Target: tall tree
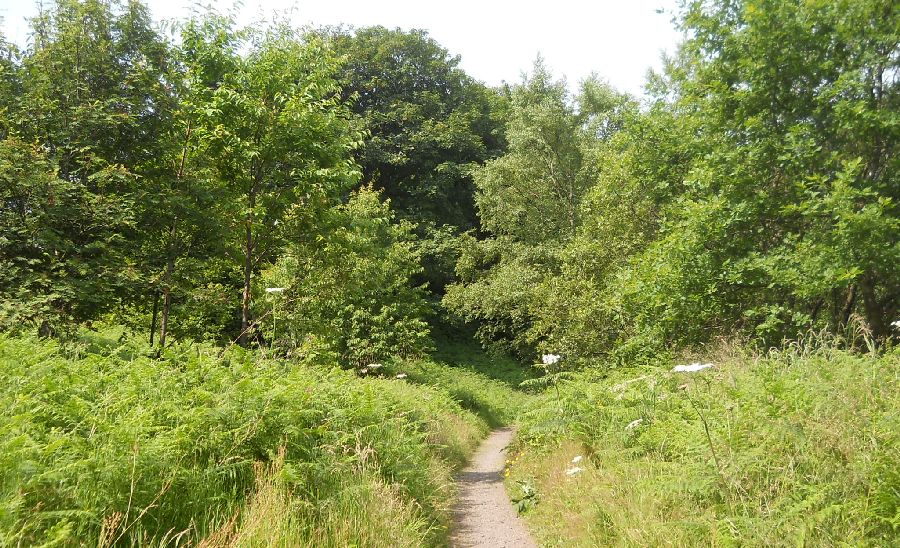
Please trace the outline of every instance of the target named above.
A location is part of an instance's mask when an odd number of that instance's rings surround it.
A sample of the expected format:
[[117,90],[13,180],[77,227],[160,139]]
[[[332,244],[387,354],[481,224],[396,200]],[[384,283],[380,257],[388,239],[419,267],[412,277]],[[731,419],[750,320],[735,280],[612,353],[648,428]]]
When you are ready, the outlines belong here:
[[[48,321],[88,319],[129,297],[142,274],[131,258],[132,242],[139,238],[135,218],[135,193],[140,184],[136,168],[154,159],[168,97],[164,80],[167,48],[153,29],[145,7],[138,3],[61,0],[32,20],[33,45],[24,52],[15,81],[19,92],[7,106],[5,130],[10,137],[7,173],[21,173],[23,178],[8,188],[10,201],[23,205],[20,230],[41,232],[29,264],[19,264],[19,276],[30,276],[36,283],[26,284],[45,305],[39,307],[40,315],[30,318],[48,329]],[[74,209],[71,218],[40,214],[24,204],[47,192],[48,213],[54,212],[59,201]],[[33,171],[38,166],[49,171],[43,176]],[[27,166],[13,165],[18,160],[35,163]],[[39,143],[38,148],[30,148],[23,143]],[[57,202],[56,190],[66,195]],[[40,186],[31,188],[21,186],[30,182]]]
[[218,176],[234,198],[231,221],[242,264],[241,341],[247,343],[253,324],[251,312],[253,274],[275,257],[282,244],[282,229],[286,221],[294,224],[308,222],[356,181],[358,174],[349,152],[358,144],[360,136],[351,130],[348,111],[343,102],[335,76],[336,60],[324,42],[315,36],[302,37],[284,26],[252,37],[249,53],[235,62],[211,96],[201,133],[205,151],[210,154]]
[[532,74],[511,90],[506,135],[509,145],[507,153],[488,162],[474,173],[477,189],[476,201],[483,230],[491,236],[483,240],[467,239],[456,271],[461,282],[450,286],[443,302],[455,314],[478,325],[478,334],[484,342],[503,345],[528,358],[542,337],[533,329],[539,288],[544,280],[558,273],[561,249],[575,234],[581,223],[581,205],[585,194],[597,179],[597,147],[618,130],[629,110],[634,108],[628,97],[615,91],[596,79],[587,79],[577,97],[570,96],[564,81],[554,81],[549,71],[539,59]]
[[370,26],[350,32],[334,31],[330,33],[337,51],[346,58],[341,71],[342,96],[351,102],[353,111],[359,115],[370,136],[355,155],[363,173],[362,183],[380,189],[401,217],[418,224],[418,235],[426,240],[425,276],[432,289],[439,292],[452,276],[453,257],[447,257],[441,242],[454,234],[478,227],[474,204],[473,167],[498,154],[503,146],[500,113],[503,98],[469,77],[459,67],[459,60],[421,30],[403,31]]
[[[201,272],[224,257],[224,225],[221,221],[224,190],[210,171],[208,159],[200,152],[204,110],[211,106],[213,94],[227,73],[238,66],[241,33],[234,30],[232,19],[207,12],[203,17],[187,21],[180,30],[180,46],[172,51],[173,62],[169,77],[174,104],[168,114],[156,161],[146,166],[145,176],[151,184],[145,185],[141,225],[145,233],[143,253],[151,259],[147,262],[156,270],[151,276],[151,285],[155,295],[154,312],[162,299],[159,339],[160,347],[165,346],[173,307],[173,293],[177,288],[186,293],[203,283]],[[208,332],[215,332],[217,326],[210,325]],[[150,324],[156,325],[156,313]]]
[[747,327],[777,339],[817,323],[836,327],[846,322],[849,311],[858,310],[879,337],[887,334],[887,319],[899,309],[900,281],[892,271],[900,258],[898,214],[898,119],[900,52],[900,8],[894,1],[858,0],[837,3],[773,0],[716,3],[688,2],[681,24],[690,35],[670,73],[671,89],[677,97],[676,108],[704,121],[699,135],[707,152],[694,164],[682,216],[715,213],[717,227],[704,227],[703,248],[697,250],[719,279],[709,281],[724,304],[709,320],[727,326]]

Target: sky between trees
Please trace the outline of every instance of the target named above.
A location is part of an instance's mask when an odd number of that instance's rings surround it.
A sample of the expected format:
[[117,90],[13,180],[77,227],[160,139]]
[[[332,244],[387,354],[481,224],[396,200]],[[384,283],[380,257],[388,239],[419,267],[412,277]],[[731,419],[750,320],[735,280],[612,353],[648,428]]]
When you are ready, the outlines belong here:
[[[272,12],[289,12],[291,21],[298,24],[402,27],[424,29],[452,53],[461,55],[461,66],[467,73],[489,85],[519,81],[521,72],[529,70],[538,53],[573,85],[595,72],[618,88],[640,96],[647,70],[660,68],[662,51],[673,52],[680,36],[671,23],[672,12],[677,6],[677,0],[644,0],[583,2],[576,0],[560,0],[552,2],[529,2],[462,0],[449,4],[409,0],[324,2],[305,0],[266,0],[246,3],[240,11],[239,24],[247,24],[259,18],[271,18]],[[27,18],[38,12],[38,2],[4,0],[0,5],[1,29],[8,39],[22,46],[28,38]],[[147,0],[156,20],[188,16],[194,3],[184,0]]]

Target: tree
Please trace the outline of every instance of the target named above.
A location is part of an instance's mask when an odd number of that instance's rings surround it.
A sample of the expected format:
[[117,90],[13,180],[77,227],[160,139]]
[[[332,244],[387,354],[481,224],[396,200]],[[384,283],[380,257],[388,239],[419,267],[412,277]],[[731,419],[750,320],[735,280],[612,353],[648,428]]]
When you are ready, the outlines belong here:
[[[145,235],[141,254],[150,258],[146,265],[156,270],[150,277],[155,295],[150,339],[152,345],[158,301],[162,298],[159,346],[165,347],[173,305],[173,289],[180,288],[184,294],[203,284],[202,273],[224,258],[225,247],[222,243],[226,231],[220,218],[225,212],[221,206],[228,198],[211,171],[208,159],[200,153],[203,115],[211,105],[213,95],[227,73],[238,66],[241,34],[233,29],[233,23],[229,18],[209,13],[202,18],[189,20],[181,29],[180,46],[172,52],[173,65],[167,80],[170,84],[173,103],[169,111],[164,113],[166,125],[162,134],[157,158],[141,171],[148,183],[144,188],[146,192],[139,202],[142,206],[141,227]],[[221,327],[212,322],[203,333],[192,333],[196,336],[209,335]]]
[[473,167],[498,154],[503,146],[499,114],[502,98],[465,74],[459,67],[459,58],[451,55],[423,31],[390,30],[382,27],[368,27],[353,31],[333,30],[328,33],[337,51],[345,60],[341,70],[342,96],[349,101],[370,136],[354,154],[363,171],[361,185],[372,185],[383,192],[400,216],[417,224],[417,232],[425,241],[425,277],[433,291],[440,292],[452,276],[452,265],[456,258],[441,243],[456,233],[478,227],[474,204]]
[[512,90],[506,134],[510,150],[504,155],[488,162],[476,174],[477,193],[476,201],[483,229],[497,235],[511,236],[517,241],[532,244],[564,239],[572,234],[578,224],[578,210],[581,197],[593,181],[593,166],[585,160],[587,141],[593,137],[582,133],[582,122],[569,95],[564,81],[555,82],[539,58],[530,77]]
[[[3,303],[0,307],[0,329],[16,331],[37,326],[41,334],[50,335],[71,324],[96,318],[123,289],[122,284],[128,281],[120,273],[126,247],[122,234],[133,230],[133,220],[125,200],[85,189],[81,184],[58,177],[56,167],[39,145],[27,144],[14,136],[0,141],[0,229],[0,295]],[[92,174],[91,181],[100,188],[115,187],[132,176],[119,167],[109,167]]]
[[[6,242],[24,256],[7,255],[6,260],[15,261],[28,257],[28,263],[19,263],[15,277],[30,289],[32,299],[44,299],[44,304],[32,310],[32,318],[46,333],[54,329],[50,322],[83,320],[108,310],[134,293],[142,274],[132,257],[133,242],[140,240],[136,219],[135,195],[140,185],[139,167],[154,160],[169,98],[164,81],[168,48],[153,30],[145,7],[138,3],[59,0],[54,7],[32,20],[34,41],[17,62],[8,60],[3,66],[4,84],[18,92],[1,107],[5,110],[3,131],[9,156],[5,165],[9,210],[4,212],[8,222],[18,221],[26,224],[10,226],[11,233],[35,235],[27,250],[19,246],[25,243],[15,237]],[[68,219],[56,206],[62,202],[72,209]],[[103,282],[89,280],[90,276],[103,276]],[[33,200],[46,198],[46,206],[41,206]],[[35,211],[33,207],[46,207],[47,211]]]
[[564,81],[555,81],[539,59],[533,74],[511,90],[506,135],[510,148],[503,156],[489,161],[474,173],[477,186],[476,201],[482,228],[492,236],[481,241],[471,238],[467,240],[456,269],[460,282],[449,287],[443,303],[453,314],[478,325],[478,334],[484,343],[502,346],[529,359],[546,337],[535,327],[539,317],[536,313],[543,297],[539,290],[546,281],[558,275],[562,262],[560,253],[577,232],[581,224],[582,200],[598,176],[598,154],[603,145],[619,128],[636,107],[628,97],[593,78],[585,82],[577,98],[570,97]]
[[360,366],[389,359],[421,355],[430,346],[429,329],[425,319],[430,311],[424,286],[415,287],[411,282],[422,270],[420,252],[410,221],[396,219],[389,205],[370,187],[353,192],[348,202],[335,207],[327,212],[314,237],[307,231],[289,231],[287,249],[274,266],[263,274],[264,284],[285,289],[257,306],[274,314],[271,333],[278,329],[278,346],[299,346],[305,337],[313,335],[326,342],[345,364]]
[[690,35],[669,75],[678,110],[704,121],[698,134],[706,153],[692,165],[682,210],[673,212],[673,234],[693,216],[714,213],[717,228],[704,227],[697,253],[710,263],[709,283],[723,304],[701,316],[721,329],[747,329],[774,342],[817,324],[838,329],[857,306],[877,336],[887,335],[887,319],[897,312],[900,287],[892,266],[900,257],[897,206],[898,80],[889,76],[898,70],[898,8],[894,2],[863,0],[839,3],[772,1],[731,2],[716,5],[688,2],[681,23]]
[[300,37],[284,26],[252,37],[250,54],[236,60],[212,94],[200,132],[205,152],[209,154],[217,174],[234,199],[231,210],[234,243],[239,242],[243,273],[240,340],[246,344],[253,324],[251,315],[252,281],[254,273],[274,258],[282,245],[281,228],[289,217],[292,223],[308,222],[357,180],[357,170],[349,154],[361,137],[350,128],[348,111],[339,95],[340,90],[334,77],[336,62],[326,45],[315,36]]
[[539,328],[565,346],[588,355],[652,353],[667,347],[704,344],[716,336],[743,335],[770,346],[813,328],[841,332],[854,312],[865,318],[876,336],[887,335],[887,320],[897,314],[899,287],[891,266],[899,260],[897,197],[897,79],[885,75],[897,74],[897,9],[892,3],[866,0],[838,3],[774,1],[688,2],[679,22],[688,37],[675,58],[668,60],[665,74],[650,80],[657,99],[649,110],[625,124],[602,157],[599,181],[586,195],[583,227],[566,251],[561,273],[547,283],[549,300],[534,312]]

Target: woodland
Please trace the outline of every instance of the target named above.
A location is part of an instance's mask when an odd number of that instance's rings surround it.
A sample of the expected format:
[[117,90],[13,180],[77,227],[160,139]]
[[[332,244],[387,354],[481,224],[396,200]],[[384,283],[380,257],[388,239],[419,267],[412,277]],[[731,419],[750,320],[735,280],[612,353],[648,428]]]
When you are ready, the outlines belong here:
[[20,47],[0,37],[0,546],[60,545],[347,546],[442,546],[449,542],[455,473],[491,428],[518,427],[504,476],[511,499],[539,544],[568,546],[729,545],[890,546],[900,540],[900,4],[887,0],[684,0],[673,19],[683,41],[646,80],[645,97],[634,97],[597,76],[569,83],[539,58],[521,80],[492,88],[464,73],[457,58],[422,30],[334,27],[297,28],[277,18],[244,29],[229,12],[199,11],[190,19],[158,22],[139,0],[54,0],[30,21],[29,44]]

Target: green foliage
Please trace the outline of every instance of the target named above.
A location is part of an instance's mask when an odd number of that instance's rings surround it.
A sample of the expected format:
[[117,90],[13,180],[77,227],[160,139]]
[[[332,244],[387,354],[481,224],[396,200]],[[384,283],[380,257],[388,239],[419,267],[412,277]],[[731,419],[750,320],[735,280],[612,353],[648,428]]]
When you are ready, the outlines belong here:
[[519,388],[522,382],[533,376],[533,372],[526,368],[511,356],[507,354],[485,352],[477,342],[467,332],[457,333],[434,332],[435,350],[431,353],[434,360],[448,365],[465,368],[504,383],[511,388]]
[[419,356],[430,347],[429,328],[424,319],[429,310],[424,288],[411,286],[410,280],[421,271],[420,256],[409,221],[396,221],[388,203],[380,200],[378,193],[368,187],[353,194],[347,203],[330,211],[322,233],[312,240],[299,233],[277,264],[263,275],[262,282],[268,287],[284,288],[283,292],[268,294],[263,315],[271,315],[271,320],[263,320],[263,329],[277,344],[290,347],[299,344],[309,335],[317,336],[338,354],[343,363],[358,366],[386,360]]
[[250,312],[252,277],[261,267],[276,257],[282,246],[282,227],[294,225],[295,231],[314,223],[321,211],[334,203],[343,191],[356,181],[357,170],[349,154],[361,137],[352,130],[346,106],[339,96],[340,88],[335,78],[336,60],[324,42],[313,35],[302,37],[284,25],[250,37],[251,52],[243,57],[234,52],[233,66],[212,93],[205,109],[200,132],[203,151],[212,155],[214,169],[226,186],[233,201],[230,208],[231,244],[241,257],[243,276],[242,318],[240,339],[245,342],[254,328]]
[[488,158],[498,147],[497,123],[491,113],[491,92],[470,78],[458,66],[460,58],[451,55],[423,31],[390,30],[382,27],[367,27],[350,32],[336,31],[330,36],[338,53],[345,56],[342,84],[344,97],[353,100],[353,110],[359,115],[370,136],[356,156],[363,169],[363,182],[380,188],[404,218],[436,227],[446,224],[462,229],[474,228],[477,222],[473,205],[474,190],[469,172],[472,165]]
[[493,236],[479,241],[470,236],[460,238],[461,249],[456,271],[459,282],[449,287],[443,301],[444,307],[454,315],[478,326],[477,335],[485,345],[503,348],[526,360],[531,359],[538,347],[546,346],[547,323],[553,313],[544,284],[551,283],[563,265],[561,253],[566,243],[573,238],[582,222],[582,201],[597,177],[597,158],[602,146],[632,114],[634,106],[630,99],[595,79],[587,80],[576,98],[569,97],[564,81],[554,81],[539,59],[532,75],[511,89],[506,134],[510,147],[506,154],[488,162],[475,172],[479,216],[483,227]]
[[512,88],[506,131],[509,149],[505,155],[488,162],[476,172],[477,196],[476,201],[482,227],[494,234],[511,236],[517,241],[532,245],[562,238],[572,233],[577,223],[578,203],[587,186],[592,183],[591,164],[584,161],[585,151],[580,140],[579,122],[564,82],[552,80],[552,76],[539,59],[532,74],[521,84]]
[[524,514],[535,506],[539,501],[539,496],[532,482],[530,481],[518,480],[516,484],[521,494],[517,496],[512,497],[511,500],[516,508],[518,514]]
[[[896,465],[900,456],[896,409],[899,404],[900,355],[861,356],[833,349],[802,344],[757,358],[742,353],[716,362],[715,367],[698,373],[671,373],[671,363],[619,371],[603,379],[587,375],[561,386],[562,408],[551,393],[523,413],[518,442],[525,452],[525,462],[512,468],[511,480],[534,476],[543,502],[527,515],[539,538],[573,545],[674,543],[688,545],[715,543],[750,545],[894,545],[900,536]],[[562,482],[557,479],[573,454],[584,454],[584,471]],[[574,439],[578,445],[562,455],[551,449],[564,439]],[[579,526],[567,527],[569,519]]]
[[[299,349],[293,363],[268,360],[234,346],[228,352],[202,345],[172,345],[161,360],[145,358],[147,347],[130,340],[120,347],[115,344],[116,333],[93,334],[66,354],[53,343],[0,337],[0,487],[0,534],[3,544],[70,543],[158,543],[207,539],[212,543],[261,534],[259,519],[284,535],[279,542],[307,538],[335,545],[367,539],[374,543],[440,544],[449,518],[449,470],[462,463],[487,428],[486,423],[457,404],[457,388],[447,388],[432,374],[427,387],[393,379],[360,379],[350,373],[322,365],[325,354],[312,345]],[[488,383],[481,392],[504,389]],[[478,386],[475,373],[469,373],[471,386]],[[383,509],[354,507],[363,502]],[[431,363],[427,368],[434,373],[441,367]]]
[[1,255],[9,276],[0,287],[6,298],[23,305],[13,315],[11,306],[4,311],[4,328],[16,323],[25,328],[39,326],[44,334],[69,328],[70,323],[95,318],[135,292],[142,274],[134,262],[132,242],[139,241],[140,170],[155,159],[172,100],[163,82],[169,63],[167,46],[152,28],[145,6],[138,3],[60,1],[31,21],[34,38],[26,52],[18,53],[6,48],[0,76],[4,97],[0,102],[0,130],[4,140],[4,233],[9,235]]
[[463,362],[451,365],[431,360],[413,360],[397,363],[391,368],[391,372],[401,372],[412,383],[436,386],[444,390],[462,407],[476,414],[492,427],[497,427],[512,424],[520,411],[531,398],[501,379],[492,378],[495,373],[492,368],[484,373],[477,371],[468,355]]
[[[114,297],[136,276],[132,270],[124,268],[126,247],[125,236],[134,226],[127,200],[101,191],[92,192],[79,182],[59,178],[53,163],[38,146],[29,145],[14,137],[0,141],[0,196],[3,206],[0,212],[0,330],[33,330],[39,326],[45,335],[70,323],[88,320],[109,309]],[[126,170],[112,166],[96,172],[89,177],[91,184],[101,188],[115,187],[132,178]]]
[[508,128],[509,152],[477,171],[479,213],[484,227],[500,236],[496,242],[465,243],[457,268],[460,283],[450,288],[443,303],[456,316],[478,323],[481,339],[508,345],[528,359],[539,349],[561,352],[584,364],[601,355],[614,365],[649,359],[656,353],[734,336],[751,339],[763,348],[782,344],[809,329],[845,332],[853,315],[861,316],[880,341],[894,335],[889,325],[900,312],[900,287],[893,271],[900,258],[898,194],[898,35],[896,3],[874,0],[839,2],[749,1],[686,2],[677,22],[687,35],[676,56],[667,60],[664,74],[650,77],[651,102],[642,110],[607,87],[588,81],[572,107],[561,84],[551,85],[539,66],[533,79],[512,90]]
[[369,136],[354,155],[363,172],[362,183],[381,190],[401,217],[417,224],[417,233],[425,242],[424,271],[420,276],[434,292],[442,292],[445,284],[452,280],[455,257],[445,243],[450,235],[479,226],[474,205],[474,188],[471,172],[476,165],[497,154],[503,145],[498,114],[502,98],[468,76],[458,67],[460,61],[421,30],[405,31],[373,26],[349,31],[338,29],[326,33],[344,62],[341,72],[342,95],[349,101]]
[[[688,302],[706,301],[714,293],[719,301],[700,311],[665,298],[643,299],[658,306],[680,308],[688,315],[699,313],[699,324],[720,332],[744,328],[773,344],[814,324],[834,328],[846,322],[859,294],[862,313],[878,336],[888,335],[886,321],[895,312],[897,288],[886,264],[895,264],[898,256],[896,193],[896,122],[897,80],[883,77],[898,61],[887,52],[895,48],[897,37],[896,18],[897,8],[881,1],[857,1],[845,5],[784,2],[736,2],[713,7],[690,2],[681,24],[696,35],[685,43],[669,75],[677,109],[703,117],[695,144],[704,154],[692,162],[685,198],[675,202],[664,224],[669,240],[695,240],[694,249],[684,249],[702,269],[682,262],[672,270],[688,284],[681,292],[660,286],[660,291]],[[697,341],[697,334],[670,326],[658,325],[668,335]],[[638,273],[660,268],[653,257],[638,260]]]

